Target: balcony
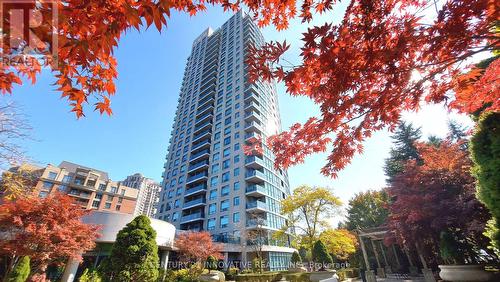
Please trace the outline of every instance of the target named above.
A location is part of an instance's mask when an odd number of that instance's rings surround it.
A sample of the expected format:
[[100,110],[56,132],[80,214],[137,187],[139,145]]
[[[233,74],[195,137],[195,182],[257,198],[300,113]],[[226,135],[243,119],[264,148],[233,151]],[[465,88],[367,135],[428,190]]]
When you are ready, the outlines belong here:
[[213,118],[213,114],[212,113],[208,113],[206,114],[205,114],[201,116],[200,116],[196,119],[196,123],[198,123],[206,121],[208,119],[209,119]]
[[259,201],[256,201],[252,202],[247,202],[246,206],[246,210],[249,211],[265,211],[267,210],[267,206],[265,202]]
[[180,222],[183,223],[181,224],[186,223],[199,220],[204,220],[204,215],[201,213],[193,213],[195,214],[185,215],[187,216],[182,216]]
[[262,185],[254,184],[246,187],[246,194],[247,196],[258,197],[266,196],[267,194],[266,188]]
[[266,179],[266,177],[264,173],[260,171],[251,169],[253,170],[248,170],[245,176],[246,177],[245,180],[249,182],[260,183],[265,181]]
[[254,142],[258,140],[259,139],[261,139],[261,135],[255,132],[247,132],[249,133],[245,133],[244,138],[246,142]]
[[251,92],[249,92],[244,94],[244,102],[248,103],[250,102],[254,102],[258,103],[260,102],[259,95],[255,93]]
[[207,139],[199,143],[195,144],[193,144],[191,150],[192,152],[200,149],[209,148],[211,143],[210,140],[211,139]]
[[195,182],[206,180],[205,181],[208,179],[208,172],[206,171],[202,171],[204,172],[198,173],[196,174],[191,176],[186,179],[186,184],[196,183]]
[[190,165],[188,168],[188,173],[189,173],[200,170],[206,168],[208,168],[209,164],[209,161],[207,160],[206,160]]
[[199,198],[194,200],[189,201],[184,203],[183,208],[183,209],[187,209],[195,207],[202,206],[206,205],[206,200],[203,196],[203,198]]
[[209,129],[204,130],[206,131],[202,131],[197,134],[193,135],[193,137],[192,142],[196,142],[198,140],[202,139],[204,137],[211,135],[211,130]]
[[255,121],[259,121],[261,120],[261,116],[258,112],[254,111],[249,111],[251,112],[245,112],[244,119],[245,117],[245,121],[250,122]]
[[259,111],[260,109],[260,105],[258,103],[251,101],[253,102],[246,102],[244,103],[244,107],[245,111],[249,111],[254,110]]
[[250,229],[263,228],[267,227],[268,225],[267,220],[265,219],[247,219],[246,227]]
[[264,161],[263,159],[258,157],[259,156],[247,156],[245,160],[245,166],[254,169],[262,169],[264,166]]
[[197,114],[197,118],[206,114],[211,114],[214,108],[213,104],[206,104],[208,105],[201,108],[202,109],[198,108]]
[[246,122],[245,125],[245,131],[250,132],[252,131],[260,133],[262,132],[261,125],[260,123],[254,121],[252,122]]
[[197,126],[195,126],[193,133],[196,133],[204,129],[211,128],[212,124],[211,120],[206,122],[202,123]]
[[204,149],[206,150],[203,150],[195,154],[191,154],[190,161],[191,162],[195,160],[200,159],[206,157],[207,157],[211,154],[210,153],[209,149]]
[[184,194],[185,198],[187,196],[191,196],[201,192],[206,192],[207,188],[206,184],[199,184],[197,185],[187,189],[186,190]]

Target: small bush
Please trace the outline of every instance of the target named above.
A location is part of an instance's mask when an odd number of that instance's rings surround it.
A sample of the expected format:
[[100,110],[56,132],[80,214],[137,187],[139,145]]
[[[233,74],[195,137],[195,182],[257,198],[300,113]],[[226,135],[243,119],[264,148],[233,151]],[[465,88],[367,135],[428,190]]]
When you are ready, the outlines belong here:
[[236,276],[237,274],[238,276],[239,269],[235,267],[230,267],[226,272],[225,274],[226,278],[226,280],[234,280]]
[[102,279],[100,275],[97,271],[93,270],[85,269],[79,279],[79,282],[101,282],[102,280]]
[[302,261],[301,257],[298,252],[295,252],[292,254],[291,261],[294,265],[295,264],[301,263]]
[[[317,240],[314,245],[312,252],[313,260],[315,263],[319,263],[324,265],[326,264],[330,264],[334,263],[332,258],[328,252],[325,245],[324,244],[321,240]],[[324,270],[324,266],[322,266],[320,270]]]
[[27,279],[30,273],[30,258],[27,256],[23,256],[18,262],[14,268],[9,276],[8,282],[25,282]]
[[206,266],[205,266],[209,271],[210,274],[211,270],[217,270],[218,264],[218,260],[213,256],[209,256],[206,261]]

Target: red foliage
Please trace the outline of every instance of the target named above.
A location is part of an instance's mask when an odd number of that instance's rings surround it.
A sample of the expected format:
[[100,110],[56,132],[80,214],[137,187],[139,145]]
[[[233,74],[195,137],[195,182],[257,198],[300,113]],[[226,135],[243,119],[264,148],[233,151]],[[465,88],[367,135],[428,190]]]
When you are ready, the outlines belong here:
[[3,235],[0,244],[0,252],[8,257],[13,261],[22,256],[30,256],[32,263],[32,272],[42,273],[50,263],[65,263],[69,257],[81,261],[81,253],[90,250],[95,246],[94,240],[98,237],[98,226],[84,224],[80,219],[89,212],[73,204],[73,199],[67,195],[57,194],[44,199],[36,198],[21,198],[12,201],[8,200],[0,204],[0,229]]
[[218,259],[222,259],[223,258],[221,253],[222,249],[222,245],[213,242],[210,232],[183,232],[176,238],[175,243],[175,247],[177,247],[181,256],[181,258],[187,262],[204,262],[209,256],[213,256]]
[[[438,250],[439,238],[441,231],[452,230],[459,233],[470,241],[480,246],[487,246],[487,239],[482,235],[486,222],[490,216],[488,212],[475,196],[475,181],[470,172],[471,162],[467,151],[462,150],[459,143],[452,143],[445,141],[438,147],[426,144],[418,144],[419,153],[422,158],[422,164],[418,165],[415,161],[409,161],[404,172],[397,176],[388,191],[393,200],[389,206],[390,210],[389,223],[390,228],[395,232],[395,238],[400,244],[404,244],[408,247],[413,248],[415,242],[419,242],[429,254]],[[438,258],[439,254],[435,253],[429,257]]]
[[[463,62],[479,52],[489,52],[499,47],[500,37],[492,28],[498,18],[498,11],[493,0],[450,0],[443,5],[434,21],[421,18],[430,10],[435,8],[433,1],[406,1],[384,0],[379,1],[352,0],[340,25],[327,24],[311,28],[303,35],[302,64],[298,66],[281,65],[280,57],[288,48],[287,44],[269,43],[259,50],[251,47],[248,59],[250,79],[276,79],[285,83],[288,93],[297,96],[301,95],[309,97],[321,107],[321,117],[314,117],[304,124],[293,125],[288,132],[284,132],[269,140],[269,144],[277,155],[276,166],[285,167],[304,161],[304,157],[312,153],[326,151],[328,143],[333,145],[333,150],[322,170],[323,174],[333,176],[347,164],[355,154],[363,151],[362,142],[374,132],[385,127],[393,130],[403,111],[417,111],[422,100],[432,103],[453,100],[454,76],[463,72]],[[493,63],[477,85],[481,92],[478,96],[459,94],[455,105],[466,111],[478,108],[477,104],[494,103],[487,110],[499,110],[498,63]],[[318,2],[304,1],[310,5]]]

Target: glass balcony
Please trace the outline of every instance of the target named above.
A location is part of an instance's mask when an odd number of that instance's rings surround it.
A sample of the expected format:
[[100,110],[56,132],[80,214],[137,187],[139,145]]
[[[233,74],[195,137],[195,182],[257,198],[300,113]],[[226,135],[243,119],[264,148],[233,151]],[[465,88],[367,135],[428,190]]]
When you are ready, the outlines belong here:
[[258,111],[260,110],[260,105],[258,103],[251,101],[253,102],[246,102],[244,103],[244,107],[245,111],[249,111],[253,110]]
[[247,132],[249,133],[245,133],[244,137],[246,142],[253,142],[261,138],[261,135],[255,132]]
[[257,111],[253,111],[253,110],[249,112],[245,112],[244,118],[245,116],[245,121],[251,122],[254,121],[259,121],[261,120],[261,116]]
[[245,125],[245,131],[254,131],[260,133],[262,132],[261,125],[260,123],[253,121],[251,122],[246,122]]
[[188,172],[190,172],[198,170],[202,168],[204,168],[208,167],[209,162],[207,161],[209,160],[205,160],[191,165],[188,168]]
[[196,119],[196,123],[199,123],[204,121],[210,118],[210,120],[213,116],[213,114],[212,113],[208,113],[200,116]]
[[262,185],[254,184],[246,187],[246,195],[250,196],[257,197],[265,196],[267,193],[266,188]]
[[267,206],[265,202],[259,201],[255,201],[253,202],[247,202],[246,207],[247,211],[253,211],[258,210],[263,211],[267,210]]
[[198,133],[198,134],[193,135],[193,138],[192,142],[194,142],[201,139],[206,136],[211,135],[211,130],[209,129],[211,128],[207,129]]
[[247,222],[246,226],[251,229],[257,228],[261,228],[266,227],[268,226],[267,221],[268,220],[262,219],[248,219]]
[[186,184],[187,184],[202,180],[206,180],[208,177],[208,173],[207,171],[203,171],[205,172],[198,173],[194,175],[187,178],[186,180]]
[[262,169],[264,166],[264,161],[263,159],[258,157],[259,156],[248,156],[247,158],[246,156],[245,163],[246,167],[249,167],[255,169]]
[[181,223],[185,223],[198,220],[202,220],[204,219],[204,215],[201,213],[195,213],[193,214],[192,214],[184,216],[181,217]]
[[200,184],[198,185],[197,185],[187,189],[186,190],[184,194],[184,196],[190,196],[200,192],[206,192],[207,188],[206,184]]
[[203,150],[195,154],[191,154],[190,161],[191,162],[197,159],[211,155],[210,154],[210,150],[208,149],[204,149],[206,150]]
[[263,182],[265,181],[266,177],[264,173],[260,171],[251,169],[253,170],[251,170],[247,171],[246,175],[246,180],[250,182],[254,182],[258,183]]
[[208,128],[212,126],[212,122],[211,121],[207,121],[205,122],[200,124],[196,126],[195,125],[194,132],[195,133],[201,130]]
[[210,139],[207,139],[199,143],[195,144],[194,143],[191,149],[191,151],[195,151],[199,149],[206,148],[210,147],[211,141],[210,143]]
[[183,209],[187,209],[198,206],[204,205],[206,204],[206,200],[203,196],[203,198],[200,198],[186,202],[184,203],[183,208]]

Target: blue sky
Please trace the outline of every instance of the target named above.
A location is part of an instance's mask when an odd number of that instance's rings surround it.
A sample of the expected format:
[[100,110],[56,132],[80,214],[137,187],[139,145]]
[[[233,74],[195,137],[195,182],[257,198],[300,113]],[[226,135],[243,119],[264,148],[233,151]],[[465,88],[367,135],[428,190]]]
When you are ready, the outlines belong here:
[[[113,117],[102,116],[92,111],[91,104],[86,110],[86,117],[78,120],[69,111],[69,107],[52,85],[54,79],[50,73],[44,73],[34,86],[28,83],[14,88],[12,96],[5,96],[0,99],[14,101],[22,107],[34,129],[33,134],[36,141],[26,141],[24,145],[28,155],[39,164],[59,164],[63,159],[109,172],[112,179],[119,180],[130,174],[138,172],[160,181],[185,63],[190,51],[192,41],[209,26],[217,28],[232,15],[217,8],[210,8],[206,12],[193,17],[175,13],[168,22],[168,29],[160,34],[154,29],[138,32],[133,31],[123,36],[115,53],[118,59],[119,77],[117,81],[117,95],[112,99]],[[291,187],[303,184],[330,186],[345,202],[357,191],[384,187],[383,163],[388,154],[391,145],[388,131],[377,133],[365,143],[365,154],[355,157],[351,164],[334,179],[323,177],[319,171],[325,161],[327,154],[319,154],[309,157],[304,164],[289,169]],[[294,98],[287,95],[280,84],[279,93],[282,122],[284,129],[296,122],[304,122],[309,117],[318,113],[318,107],[305,97]],[[426,106],[417,114],[409,114],[404,117],[422,127],[425,136],[430,135],[445,136],[448,114],[442,106]],[[298,62],[300,35],[308,27],[295,20],[285,32],[277,32],[271,27],[264,29],[265,40],[286,40],[292,44],[292,48],[286,55],[289,61]],[[341,18],[344,6],[338,6],[334,12],[317,18],[313,24],[329,21],[338,22]],[[453,114],[452,118],[470,125],[468,118]]]

